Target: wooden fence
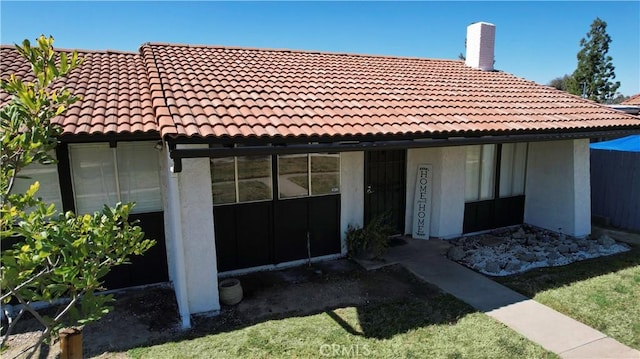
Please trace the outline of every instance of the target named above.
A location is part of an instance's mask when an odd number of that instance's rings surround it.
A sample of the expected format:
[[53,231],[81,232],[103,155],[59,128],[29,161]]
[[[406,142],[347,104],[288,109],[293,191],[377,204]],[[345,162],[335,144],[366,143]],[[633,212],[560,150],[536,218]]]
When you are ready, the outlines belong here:
[[599,150],[591,149],[591,189],[592,215],[603,219],[613,226],[636,231],[640,231],[640,152],[629,152],[606,150]]

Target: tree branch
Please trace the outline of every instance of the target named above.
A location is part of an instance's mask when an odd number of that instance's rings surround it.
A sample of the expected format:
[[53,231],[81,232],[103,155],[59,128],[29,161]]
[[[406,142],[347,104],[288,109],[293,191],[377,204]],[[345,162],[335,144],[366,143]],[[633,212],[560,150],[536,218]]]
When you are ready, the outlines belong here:
[[[16,292],[20,290],[32,282],[39,278],[45,274],[50,274],[53,270],[53,268],[46,268],[34,276],[25,281],[15,288],[12,290]],[[9,287],[10,291],[4,295],[0,296],[0,301],[2,301],[13,294],[15,292],[12,292],[11,287]]]

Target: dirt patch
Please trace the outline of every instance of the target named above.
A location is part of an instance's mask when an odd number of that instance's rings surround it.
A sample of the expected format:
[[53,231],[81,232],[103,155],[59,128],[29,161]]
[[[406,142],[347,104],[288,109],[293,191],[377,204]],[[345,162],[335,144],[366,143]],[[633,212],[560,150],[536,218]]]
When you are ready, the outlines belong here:
[[[396,265],[373,271],[365,271],[351,261],[343,259],[315,264],[312,268],[304,266],[277,271],[255,273],[239,277],[243,287],[244,300],[235,306],[222,306],[219,315],[213,317],[199,316],[193,319],[193,328],[187,331],[180,330],[180,323],[174,294],[171,288],[161,287],[133,290],[117,294],[113,311],[99,321],[86,326],[83,332],[84,357],[117,358],[126,358],[125,351],[132,348],[232,330],[252,325],[263,321],[287,317],[311,315],[332,309],[349,306],[364,306],[397,301],[409,298],[431,298],[440,293],[437,288],[418,279],[401,266]],[[8,350],[2,353],[2,358],[11,358],[35,340],[38,328],[34,320],[23,319],[19,333],[11,337]],[[53,343],[50,348],[44,348],[42,357],[55,358],[59,353],[59,343]]]
[[[113,306],[113,310],[99,321],[86,325],[83,330],[83,341],[84,357],[96,356],[102,353],[126,350],[133,347],[166,340],[179,333],[179,321],[175,297],[172,289],[167,286],[158,286],[120,292],[113,295],[116,300]],[[8,349],[2,353],[2,358],[13,358],[36,341],[42,326],[34,319],[25,317],[19,322],[15,331],[17,334],[11,336],[8,342]],[[59,356],[60,350],[59,343],[55,341],[49,346],[44,346],[40,353],[40,357],[55,358]]]

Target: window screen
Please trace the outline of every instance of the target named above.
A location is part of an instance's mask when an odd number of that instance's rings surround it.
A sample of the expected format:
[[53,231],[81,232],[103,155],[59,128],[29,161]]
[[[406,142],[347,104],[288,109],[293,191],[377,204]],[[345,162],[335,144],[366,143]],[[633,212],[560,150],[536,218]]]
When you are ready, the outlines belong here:
[[53,203],[59,212],[63,212],[61,193],[57,169],[57,164],[44,165],[36,162],[33,162],[26,167],[19,171],[18,176],[15,180],[11,193],[25,193],[34,182],[38,181],[40,186],[36,196],[41,198],[45,203],[49,204]]
[[465,191],[465,200],[468,202],[491,199],[494,198],[494,188],[496,145],[490,144],[486,145],[467,146],[466,164]]
[[500,197],[505,197],[523,195],[525,186],[527,147],[527,143],[502,144],[500,179]]
[[120,200],[123,202],[136,202],[135,212],[148,212],[157,211],[162,208],[159,176],[158,153],[149,142],[124,142],[119,144],[116,149],[118,177],[120,193]]
[[116,191],[116,182],[115,173],[114,154],[115,148],[110,148],[108,143],[101,143],[99,144],[75,144],[69,146],[76,211],[78,214],[91,213],[99,210],[106,204],[111,206],[118,202],[118,195]]
[[112,206],[118,202],[136,202],[133,213],[161,211],[162,207],[159,174],[158,154],[154,147],[154,142],[120,142],[116,148],[110,148],[108,143],[83,144],[69,144],[73,185],[77,213],[90,213],[101,210],[105,204]]

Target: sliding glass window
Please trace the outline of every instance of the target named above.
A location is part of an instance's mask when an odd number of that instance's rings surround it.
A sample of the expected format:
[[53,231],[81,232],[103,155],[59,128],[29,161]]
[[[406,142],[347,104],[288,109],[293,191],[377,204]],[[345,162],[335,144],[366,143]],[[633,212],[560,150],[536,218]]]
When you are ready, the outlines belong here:
[[317,154],[306,154],[284,155],[278,156],[278,170],[279,198],[283,199],[290,198],[335,194],[340,192],[340,154],[319,153]]
[[213,201],[214,205],[250,202],[268,200],[272,200],[272,177],[271,156],[251,156],[216,158],[210,160],[210,167],[212,182]]

